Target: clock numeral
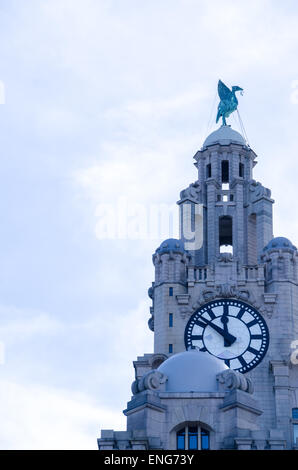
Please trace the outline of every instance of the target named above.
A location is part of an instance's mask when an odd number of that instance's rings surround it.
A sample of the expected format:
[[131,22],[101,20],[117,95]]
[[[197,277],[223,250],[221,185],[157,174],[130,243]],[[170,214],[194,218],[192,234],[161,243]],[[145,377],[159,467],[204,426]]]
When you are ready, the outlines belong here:
[[252,326],[253,326],[259,322],[257,321],[259,320],[255,319],[253,320],[249,323],[247,323],[247,327],[250,328]]
[[254,340],[262,340],[263,338],[264,337],[260,334],[253,334],[252,336],[251,334],[251,339]]
[[224,361],[227,366],[230,367],[230,360],[229,359],[225,359]]
[[206,326],[206,323],[202,322],[204,321],[197,320],[196,319],[195,324],[203,328],[207,327]]
[[246,367],[247,365],[247,363],[242,356],[239,356],[238,359],[242,366],[242,367]]
[[194,340],[202,340],[203,336],[201,335],[192,335],[191,338],[192,342]]
[[254,355],[258,355],[259,353],[259,351],[251,347],[248,347],[247,350],[248,351],[254,354]]
[[214,318],[216,318],[216,317],[212,310],[210,309],[208,309],[207,312],[209,315],[212,321]]
[[237,315],[237,318],[240,319],[241,319],[246,310],[245,308],[241,308]]

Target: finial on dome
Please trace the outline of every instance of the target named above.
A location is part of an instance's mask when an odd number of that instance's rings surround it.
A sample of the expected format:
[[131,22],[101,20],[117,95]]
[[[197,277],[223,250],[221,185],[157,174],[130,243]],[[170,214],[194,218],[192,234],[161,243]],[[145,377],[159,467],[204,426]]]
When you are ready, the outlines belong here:
[[218,86],[218,94],[221,100],[218,106],[218,110],[216,120],[216,124],[221,116],[222,118],[222,126],[227,126],[226,119],[230,114],[236,110],[238,105],[238,101],[236,95],[236,91],[240,91],[243,95],[243,89],[238,86],[232,86],[232,91],[219,79]]

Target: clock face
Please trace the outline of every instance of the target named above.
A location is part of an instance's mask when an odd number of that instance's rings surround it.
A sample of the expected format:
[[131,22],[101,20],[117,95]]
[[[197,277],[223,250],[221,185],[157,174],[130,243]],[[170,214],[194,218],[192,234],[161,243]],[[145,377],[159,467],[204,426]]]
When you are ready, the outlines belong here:
[[242,373],[249,371],[258,365],[266,354],[269,344],[269,335],[268,328],[265,321],[258,311],[244,302],[232,299],[219,299],[207,303],[201,307],[192,315],[187,324],[185,331],[185,343],[186,349],[197,349],[201,351],[206,351],[224,361],[227,366]]

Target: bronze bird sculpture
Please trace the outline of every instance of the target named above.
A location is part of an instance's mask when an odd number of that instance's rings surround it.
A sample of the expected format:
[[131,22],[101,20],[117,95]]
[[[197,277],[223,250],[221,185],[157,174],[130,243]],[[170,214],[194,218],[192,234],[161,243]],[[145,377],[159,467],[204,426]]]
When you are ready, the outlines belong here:
[[218,86],[218,94],[221,100],[218,106],[218,110],[216,120],[216,124],[221,116],[222,118],[222,125],[225,126],[227,125],[226,118],[230,116],[230,114],[236,110],[238,105],[238,101],[236,95],[236,91],[240,91],[243,95],[243,89],[238,86],[232,86],[232,91],[219,79]]

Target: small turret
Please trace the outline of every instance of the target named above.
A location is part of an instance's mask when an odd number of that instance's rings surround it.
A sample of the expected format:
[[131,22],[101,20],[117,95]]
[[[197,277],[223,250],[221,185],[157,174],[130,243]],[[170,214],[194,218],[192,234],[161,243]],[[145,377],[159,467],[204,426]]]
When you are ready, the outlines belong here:
[[297,260],[298,254],[297,249],[290,240],[284,237],[275,237],[262,249],[261,260],[265,263],[266,269],[266,282],[288,280],[297,281]]
[[153,256],[153,263],[155,267],[155,286],[163,282],[186,282],[186,267],[190,259],[190,256],[184,248],[183,242],[180,240],[171,238],[163,241]]

